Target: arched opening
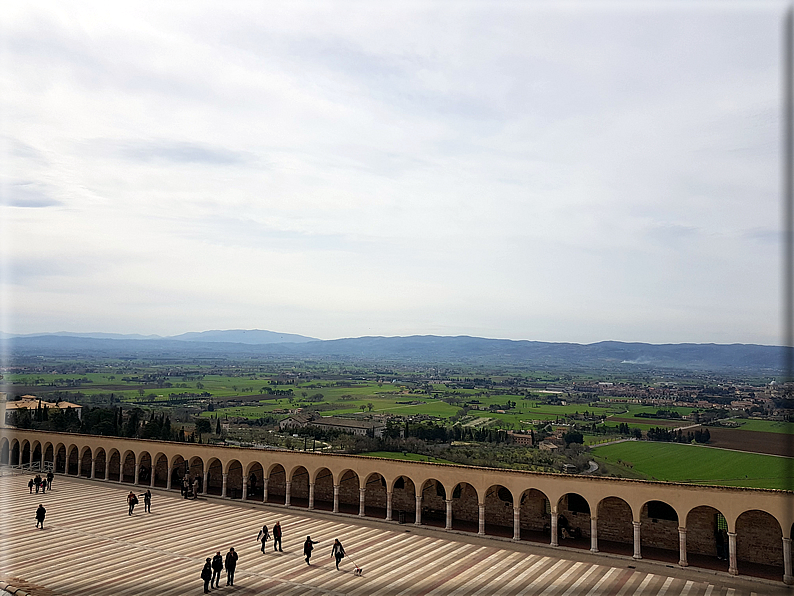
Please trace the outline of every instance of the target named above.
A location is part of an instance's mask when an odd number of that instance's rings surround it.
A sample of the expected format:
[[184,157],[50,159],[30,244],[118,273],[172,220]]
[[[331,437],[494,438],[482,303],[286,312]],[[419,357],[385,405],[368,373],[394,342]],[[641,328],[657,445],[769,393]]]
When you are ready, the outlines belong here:
[[559,544],[569,547],[585,549],[590,549],[590,506],[586,499],[577,493],[567,493],[560,498],[557,505],[558,515],[557,527]]
[[529,489],[522,493],[519,506],[520,510],[520,517],[521,539],[524,540],[548,544],[550,541],[550,514],[551,512],[549,500],[544,493],[536,489]]
[[120,452],[114,448],[109,454],[108,475],[108,480],[115,481],[120,481],[122,469],[121,468],[121,459]]
[[54,449],[52,443],[47,443],[44,449],[44,456],[45,468],[54,469]]
[[195,480],[198,480],[198,487],[199,493],[205,493],[206,491],[204,485],[204,464],[202,458],[195,456],[189,460],[188,477],[190,485],[192,491]]
[[259,462],[255,462],[250,465],[247,475],[248,480],[247,495],[247,499],[261,501],[263,497],[264,477],[264,470],[262,466]]
[[358,474],[351,470],[347,470],[342,475],[339,482],[339,512],[344,513],[358,515],[360,507],[360,486]]
[[13,440],[11,447],[10,465],[17,466],[20,464],[20,446],[18,440]]
[[243,470],[242,465],[238,460],[231,460],[228,465],[227,470],[227,484],[226,497],[233,499],[242,499],[242,474]]
[[156,456],[154,467],[154,487],[167,488],[168,472],[168,459],[166,455],[161,453]]
[[34,443],[33,451],[31,459],[31,464],[35,466],[38,465],[40,468],[42,457],[42,449],[41,445],[38,441]]
[[446,491],[442,483],[434,479],[428,479],[422,484],[422,488],[420,494],[422,498],[422,511],[421,524],[439,527],[445,527],[446,521]]
[[68,456],[68,462],[67,475],[77,475],[78,471],[78,463],[79,455],[78,448],[73,445],[69,447]]
[[705,568],[722,571],[728,571],[728,548],[727,521],[720,511],[710,506],[698,506],[688,512],[686,518],[686,541],[687,561],[690,566]]
[[127,483],[134,483],[135,477],[136,461],[135,454],[131,451],[127,451],[124,456],[122,468],[122,482]]
[[677,513],[673,507],[663,501],[649,501],[642,506],[640,517],[641,550],[643,558],[675,563],[679,561],[679,541],[678,532],[679,522]]
[[151,481],[152,465],[151,455],[146,450],[140,454],[138,462],[138,483],[141,485],[149,485]]
[[105,479],[106,458],[106,451],[102,448],[98,448],[96,453],[95,460],[95,478],[100,479]]
[[281,464],[276,464],[270,468],[268,476],[268,497],[267,502],[277,504],[285,504],[286,494],[286,472],[284,468]]
[[65,473],[66,469],[66,447],[62,444],[58,444],[56,449],[55,464],[55,473]]
[[387,484],[385,479],[380,473],[372,473],[365,479],[365,516],[385,519],[387,511]]
[[92,452],[90,448],[86,447],[84,450],[80,459],[80,474],[82,477],[91,478],[92,460]]
[[21,465],[31,465],[30,452],[30,443],[26,440],[22,443]]
[[633,516],[631,506],[624,500],[618,497],[611,496],[601,500],[597,507],[597,527],[598,549],[601,551],[629,556],[633,556]]
[[783,559],[782,530],[777,520],[771,514],[758,510],[744,511],[736,520],[736,545],[737,569],[740,574],[771,579],[780,581],[783,576]]
[[0,447],[0,464],[4,465],[8,465],[10,462],[10,452],[9,443],[7,439],[3,438]]
[[333,511],[334,488],[333,473],[327,468],[320,468],[316,473],[314,483],[315,483],[314,492],[314,508],[320,510]]
[[476,489],[468,483],[463,482],[457,484],[452,491],[452,529],[477,533],[479,530],[479,498]]
[[299,466],[292,472],[292,476],[290,488],[290,500],[291,506],[308,508],[309,484],[309,473],[305,467]]
[[513,537],[513,521],[514,517],[513,513],[514,503],[513,496],[510,490],[501,485],[493,485],[486,490],[484,502],[485,506],[485,533],[498,536],[509,537]]
[[173,457],[171,464],[171,490],[178,490],[182,491],[182,480],[188,471],[188,467],[185,459],[180,454]]
[[220,496],[222,494],[223,482],[223,470],[221,462],[217,458],[213,458],[208,462],[207,475],[207,483],[206,492],[207,494]]

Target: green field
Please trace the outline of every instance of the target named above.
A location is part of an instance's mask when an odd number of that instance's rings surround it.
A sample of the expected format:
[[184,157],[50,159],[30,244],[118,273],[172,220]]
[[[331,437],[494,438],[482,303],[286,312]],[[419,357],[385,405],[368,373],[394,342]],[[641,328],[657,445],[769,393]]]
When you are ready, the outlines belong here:
[[740,426],[738,428],[742,430],[746,430],[762,432],[779,433],[790,434],[794,433],[794,423],[779,421],[757,420],[737,420]]
[[652,479],[667,481],[757,488],[794,489],[794,459],[719,449],[696,445],[639,441],[629,441],[611,445],[593,448],[592,453],[596,461],[627,467]]
[[423,462],[449,464],[454,464],[454,462],[440,458],[411,453],[395,452],[377,451],[358,454],[360,456],[385,458],[390,459],[416,461]]

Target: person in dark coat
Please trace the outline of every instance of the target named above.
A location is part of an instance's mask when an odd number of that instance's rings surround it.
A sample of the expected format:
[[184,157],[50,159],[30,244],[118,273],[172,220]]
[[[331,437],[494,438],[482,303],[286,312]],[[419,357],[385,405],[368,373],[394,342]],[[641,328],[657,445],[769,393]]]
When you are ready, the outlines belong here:
[[47,488],[52,491],[52,481],[54,477],[53,473],[51,471],[47,473],[47,481],[48,485]]
[[257,540],[261,542],[261,552],[264,553],[267,540],[271,538],[268,530],[267,525],[263,525],[263,526],[258,535]]
[[281,542],[282,538],[282,530],[279,522],[277,521],[273,529],[274,551],[277,550],[282,553],[282,546]]
[[315,541],[311,540],[310,536],[308,536],[304,544],[304,554],[307,565],[310,565],[310,560],[312,553],[313,545],[319,543],[319,541]]
[[[33,494],[33,489],[35,482],[33,478],[31,478],[28,484],[29,490],[29,494]],[[37,488],[36,492],[38,493],[38,486],[35,488]]]
[[141,494],[141,495],[144,499],[144,504],[145,512],[147,512],[151,513],[151,506],[152,494],[151,492],[148,488],[146,492]]
[[36,528],[44,529],[43,525],[46,513],[46,511],[42,504],[39,504],[38,508],[37,508],[35,517],[37,521]]
[[230,586],[234,586],[234,577],[238,556],[233,547],[232,546],[226,556],[225,562],[225,566],[227,573],[227,581],[226,585]]
[[37,474],[34,479],[36,493],[38,493],[40,489],[41,487],[42,489],[43,480],[41,476]]
[[339,570],[339,564],[341,560],[345,555],[344,549],[341,543],[338,539],[336,539],[332,548],[331,556],[335,558],[336,565],[336,569]]
[[131,490],[127,497],[127,502],[129,507],[128,514],[131,516],[133,513],[134,507],[138,502],[137,496]]
[[47,481],[46,479],[42,479],[41,481],[41,485],[40,486],[42,494],[44,494],[46,491],[47,485]]
[[213,575],[211,564],[211,559],[207,558],[201,573],[201,578],[204,582],[204,593],[209,593],[209,587],[210,581]]
[[217,551],[215,556],[212,559],[212,579],[210,583],[210,587],[218,588],[222,571],[224,566],[223,558],[220,552],[221,551]]

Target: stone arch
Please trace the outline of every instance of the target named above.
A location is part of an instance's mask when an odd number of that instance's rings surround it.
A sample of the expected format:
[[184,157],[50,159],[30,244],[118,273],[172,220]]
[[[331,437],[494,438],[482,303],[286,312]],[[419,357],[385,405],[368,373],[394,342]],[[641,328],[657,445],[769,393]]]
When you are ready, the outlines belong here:
[[451,493],[452,507],[452,523],[453,529],[478,533],[479,527],[479,494],[474,486],[466,482],[461,482],[456,484]]
[[550,502],[546,494],[535,488],[525,490],[521,495],[519,503],[520,517],[521,539],[548,544],[550,540],[551,514]]
[[83,477],[90,478],[91,474],[93,454],[90,447],[87,446],[83,448],[82,453],[80,457],[80,463],[79,467],[80,471],[80,475]]
[[268,471],[267,498],[267,503],[285,504],[286,500],[286,471],[283,465],[277,463],[271,465]]
[[77,445],[71,444],[68,449],[67,466],[67,475],[77,475],[78,471],[79,451]]
[[142,485],[149,485],[151,480],[152,468],[152,459],[151,454],[147,451],[142,451],[138,456],[137,460],[138,476],[138,483]]
[[135,479],[136,460],[135,453],[128,449],[120,460],[121,466],[121,481],[125,483],[134,483]]
[[122,464],[120,451],[114,448],[108,452],[108,456],[109,460],[108,465],[108,480],[115,481],[122,481]]
[[297,466],[291,471],[290,497],[291,499],[290,504],[293,506],[304,507],[308,508],[309,498],[309,471],[303,466]]
[[20,445],[18,439],[13,439],[11,443],[10,462],[11,466],[16,466],[20,464]]
[[217,458],[213,457],[208,461],[207,468],[207,479],[205,492],[208,494],[220,496],[223,491],[223,467],[221,461]]
[[364,481],[365,495],[365,515],[371,517],[385,519],[387,511],[387,483],[385,477],[379,473],[373,472],[366,477]]
[[728,551],[727,521],[722,512],[712,506],[702,505],[691,508],[688,512],[685,519],[687,560],[690,565],[726,571],[728,567],[727,561]]
[[440,527],[445,527],[446,523],[446,489],[442,483],[436,479],[431,478],[424,481],[419,493],[422,498],[422,516],[421,520],[422,524]]
[[33,442],[33,450],[31,456],[31,464],[37,464],[41,465],[42,459],[42,444],[38,441]]
[[503,485],[497,484],[489,487],[485,492],[484,498],[485,512],[485,533],[488,534],[509,537],[513,537],[513,514],[514,500],[512,492]]
[[740,574],[772,578],[779,580],[783,577],[783,562],[782,529],[776,518],[767,512],[756,510],[749,510],[743,512],[736,520],[735,528],[736,536],[736,549],[737,567]]
[[242,490],[243,468],[241,463],[236,459],[232,459],[227,463],[226,468],[227,479],[226,480],[226,497],[233,499],[242,499]]
[[155,457],[153,461],[153,469],[154,481],[153,485],[156,487],[165,488],[167,487],[169,464],[168,466],[168,458],[164,453],[160,452]]
[[54,464],[55,460],[54,455],[54,448],[52,443],[47,442],[43,448],[44,453],[43,458],[44,456],[45,467],[47,467],[47,463],[54,470]]
[[182,482],[183,478],[186,474],[188,467],[186,461],[182,455],[178,454],[172,457],[170,463],[170,485],[172,490],[178,490],[182,491]]
[[98,479],[105,479],[106,459],[106,453],[104,448],[100,447],[96,449],[95,460],[95,473],[94,477]]
[[30,442],[27,440],[23,440],[21,450],[21,459],[20,464],[26,465],[30,465],[32,463],[31,461]]
[[4,436],[0,444],[0,464],[5,465],[10,464],[10,445],[8,440]]
[[334,479],[333,474],[328,467],[320,467],[314,474],[314,509],[333,511],[334,491]]
[[192,456],[188,462],[188,478],[191,485],[191,490],[195,480],[198,479],[199,483],[199,492],[207,495],[207,489],[208,481],[205,483],[205,477],[208,473],[208,468],[206,471],[203,459],[198,456]]
[[360,507],[360,479],[357,473],[351,469],[347,469],[340,474],[338,482],[339,486],[339,512],[358,515]]
[[679,561],[679,516],[674,507],[664,501],[652,500],[643,504],[640,513],[640,529],[642,557],[675,563]]
[[248,483],[247,488],[247,499],[256,500],[262,500],[263,496],[264,480],[264,469],[261,463],[256,461],[249,464],[246,474]]
[[557,525],[558,539],[564,546],[590,549],[590,526],[591,508],[587,499],[578,493],[569,492],[561,496],[557,503],[558,521]]
[[66,446],[62,443],[58,443],[54,450],[55,455],[54,466],[56,473],[66,473]]
[[598,548],[602,551],[628,556],[632,556],[634,551],[633,544],[633,522],[634,518],[632,508],[628,502],[618,496],[609,496],[601,499],[596,508]]

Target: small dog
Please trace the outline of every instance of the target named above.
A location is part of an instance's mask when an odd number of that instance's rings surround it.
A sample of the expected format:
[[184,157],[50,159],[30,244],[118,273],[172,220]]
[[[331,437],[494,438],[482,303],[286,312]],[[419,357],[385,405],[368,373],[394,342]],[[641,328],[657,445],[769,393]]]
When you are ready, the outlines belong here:
[[363,568],[356,566],[354,573],[355,576],[362,576],[363,574]]

